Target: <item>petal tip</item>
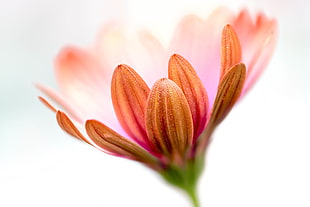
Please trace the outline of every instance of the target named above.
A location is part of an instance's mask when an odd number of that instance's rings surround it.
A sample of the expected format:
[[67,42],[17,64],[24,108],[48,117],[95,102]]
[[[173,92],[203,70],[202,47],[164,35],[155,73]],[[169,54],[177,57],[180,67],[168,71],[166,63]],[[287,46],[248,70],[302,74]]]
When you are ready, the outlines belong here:
[[57,111],[47,100],[40,96],[38,96],[38,99],[46,106],[52,111],[56,113]]

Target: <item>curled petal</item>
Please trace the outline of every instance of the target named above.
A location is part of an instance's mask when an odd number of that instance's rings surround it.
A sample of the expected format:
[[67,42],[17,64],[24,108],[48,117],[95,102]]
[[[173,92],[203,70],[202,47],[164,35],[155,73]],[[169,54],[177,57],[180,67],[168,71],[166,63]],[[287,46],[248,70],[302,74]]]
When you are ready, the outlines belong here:
[[56,115],[57,121],[60,127],[66,132],[72,136],[84,141],[89,144],[91,144],[81,133],[69,118],[64,112],[58,111],[57,111]]
[[135,160],[140,161],[145,163],[154,164],[157,162],[157,159],[144,149],[135,143],[128,140],[117,133],[108,127],[98,121],[94,120],[87,120],[85,125],[87,133],[94,143],[102,149],[115,154]]
[[79,130],[67,115],[63,112],[57,109],[45,99],[44,98],[39,96],[39,100],[52,111],[55,113],[56,113],[56,118],[59,126],[67,133],[72,136],[89,144],[91,144],[82,134]]
[[40,96],[38,97],[41,102],[52,111],[55,113],[58,111],[47,101],[47,100]]
[[147,85],[143,80],[133,69],[126,65],[119,65],[115,70],[112,79],[111,88],[111,92],[114,109],[120,123],[124,130],[140,144],[145,146],[145,139],[147,135],[145,128],[145,116],[146,104],[150,89],[149,89]]
[[188,61],[180,55],[175,54],[170,57],[169,63],[169,68],[168,75],[169,79],[173,80],[182,90],[189,104],[192,116],[193,123],[194,127],[194,139],[197,138],[204,128],[206,123],[207,118],[208,106],[208,98],[207,93],[203,85],[196,72]]
[[162,155],[170,160],[174,161],[185,156],[188,149],[191,146],[193,137],[193,125],[192,118],[189,106],[185,96],[180,88],[171,80],[163,78],[157,81],[154,85],[149,96],[146,114],[146,128],[151,149],[156,152]]
[[219,85],[218,91],[215,100],[212,110],[212,113],[210,119],[210,124],[215,125],[219,124],[226,116],[232,108],[236,102],[240,95],[243,87],[246,75],[246,69],[244,64],[240,63],[232,67],[226,74],[223,78]]
[[241,62],[241,48],[238,37],[231,25],[226,25],[223,30],[222,34],[221,59],[221,65],[220,80],[222,80],[222,79],[228,70],[234,65]]

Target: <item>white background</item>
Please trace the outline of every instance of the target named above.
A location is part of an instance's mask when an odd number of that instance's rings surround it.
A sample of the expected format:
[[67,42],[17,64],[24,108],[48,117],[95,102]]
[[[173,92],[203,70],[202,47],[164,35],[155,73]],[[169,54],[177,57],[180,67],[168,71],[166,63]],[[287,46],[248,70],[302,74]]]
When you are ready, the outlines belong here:
[[139,164],[104,154],[74,140],[60,130],[56,123],[54,115],[36,99],[41,93],[32,86],[35,81],[56,87],[53,71],[53,58],[64,44],[73,44],[83,47],[93,43],[96,33],[104,22],[112,18],[127,18],[135,25],[149,27],[166,44],[177,20],[183,13],[194,12],[206,17],[208,12],[220,5],[225,5],[237,10],[246,6],[253,11],[262,10],[279,20],[279,40],[274,57],[268,68],[258,83],[246,98],[242,100],[216,132],[208,154],[207,167],[200,182],[199,191],[203,206],[214,207],[262,207],[289,206],[310,207],[310,137],[309,128],[310,104],[309,61],[310,47],[309,0],[288,1],[267,0],[187,1],[183,0],[173,1],[159,0],[155,1],[135,0],[130,1],[86,0],[0,0],[0,156],[0,206],[7,207],[17,206],[46,207],[80,207],[163,206],[190,206],[186,198],[179,192],[167,185],[154,173]]

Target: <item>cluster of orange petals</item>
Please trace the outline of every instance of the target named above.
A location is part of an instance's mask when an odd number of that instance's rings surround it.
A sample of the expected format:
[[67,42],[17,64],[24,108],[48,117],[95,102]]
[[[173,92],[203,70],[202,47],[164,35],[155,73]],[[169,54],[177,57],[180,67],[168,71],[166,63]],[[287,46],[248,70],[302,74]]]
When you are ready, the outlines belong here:
[[[115,113],[119,123],[128,136],[127,137],[115,131],[100,121],[93,119],[85,120],[86,137],[66,113],[56,109],[44,99],[40,97],[43,102],[56,113],[58,123],[62,129],[71,135],[107,153],[139,161],[155,169],[174,163],[181,166],[185,161],[205,152],[211,135],[216,126],[223,120],[246,89],[244,87],[249,76],[249,70],[243,62],[242,45],[236,32],[232,25],[227,24],[222,30],[220,48],[220,64],[217,89],[214,98],[210,99],[204,83],[189,61],[180,55],[174,54],[169,58],[168,67],[168,77],[158,79],[150,89],[147,84],[134,69],[127,65],[123,64],[118,65],[113,73],[111,81],[111,97]],[[58,97],[45,87],[40,87],[47,95],[60,102]],[[236,21],[245,21],[241,12]],[[197,56],[204,56],[197,50]],[[268,20],[263,24],[271,24]],[[251,76],[251,80],[257,78]]]

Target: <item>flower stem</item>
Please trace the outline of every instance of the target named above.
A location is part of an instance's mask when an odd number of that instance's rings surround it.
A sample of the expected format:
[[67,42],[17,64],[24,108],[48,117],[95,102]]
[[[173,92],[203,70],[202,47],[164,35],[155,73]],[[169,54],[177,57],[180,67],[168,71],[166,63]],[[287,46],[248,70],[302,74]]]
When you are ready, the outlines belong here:
[[162,177],[169,183],[179,188],[184,192],[187,194],[193,205],[193,207],[200,207],[199,200],[197,196],[197,191],[196,191],[199,178],[201,173],[203,169],[204,160],[203,157],[195,157],[195,159],[193,159],[187,160],[187,162],[185,166],[181,166],[171,165],[167,166],[161,173]]
[[196,188],[187,188],[189,189],[185,189],[185,190],[191,201],[193,205],[193,207],[198,207],[200,206],[196,191]]

